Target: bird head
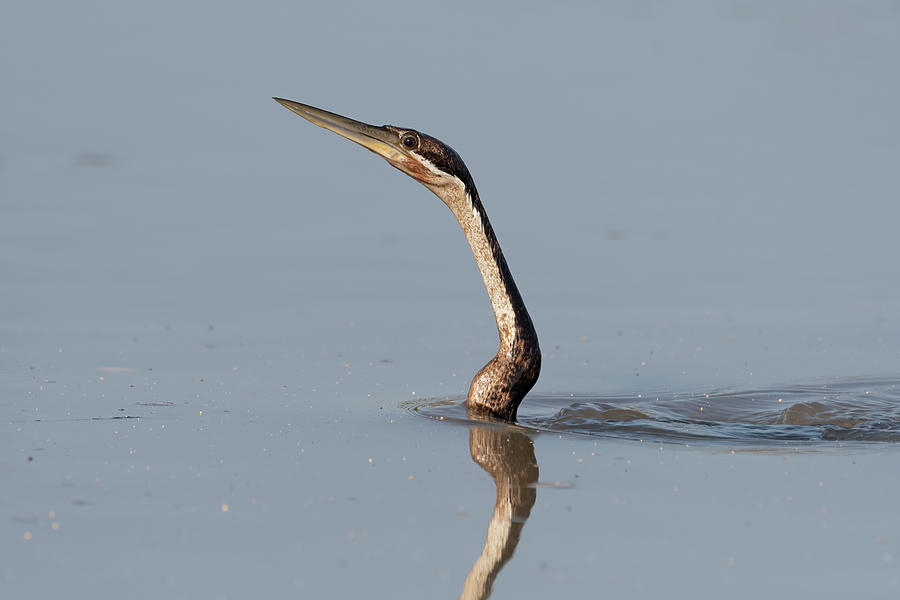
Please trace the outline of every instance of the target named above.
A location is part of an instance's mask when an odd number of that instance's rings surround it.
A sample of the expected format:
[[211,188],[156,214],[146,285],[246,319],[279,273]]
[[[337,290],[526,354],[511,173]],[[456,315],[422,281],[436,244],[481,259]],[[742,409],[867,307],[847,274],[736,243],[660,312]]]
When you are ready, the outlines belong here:
[[388,125],[374,126],[304,104],[280,98],[273,98],[281,105],[316,125],[334,132],[360,145],[384,158],[389,164],[420,182],[446,201],[447,187],[464,189],[471,185],[471,177],[463,161],[453,149],[437,139],[412,129]]

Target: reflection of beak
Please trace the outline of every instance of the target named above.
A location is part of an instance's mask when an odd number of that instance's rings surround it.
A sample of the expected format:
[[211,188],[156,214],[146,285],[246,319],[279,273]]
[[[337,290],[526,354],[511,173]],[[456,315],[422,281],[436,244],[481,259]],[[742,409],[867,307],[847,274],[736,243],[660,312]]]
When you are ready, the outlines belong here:
[[285,107],[316,125],[332,131],[378,154],[393,164],[397,164],[409,155],[402,147],[398,135],[384,127],[378,127],[350,119],[333,113],[300,103],[276,97],[272,98]]

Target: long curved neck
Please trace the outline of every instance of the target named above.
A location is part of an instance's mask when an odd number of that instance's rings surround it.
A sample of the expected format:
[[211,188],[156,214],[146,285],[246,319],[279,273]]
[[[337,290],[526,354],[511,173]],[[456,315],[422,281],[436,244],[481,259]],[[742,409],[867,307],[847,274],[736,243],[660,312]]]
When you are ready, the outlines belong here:
[[529,315],[509,269],[492,227],[476,190],[467,190],[466,201],[460,213],[456,215],[469,243],[479,269],[494,312],[500,340],[500,353],[511,353],[516,340],[537,343],[537,337]]
[[537,380],[540,370],[541,357],[536,331],[508,267],[489,220],[474,185],[469,183],[439,194],[457,218],[466,236],[478,266],[492,305],[501,344],[496,356],[476,374],[469,391],[467,402],[470,407],[481,408],[504,419],[514,419],[518,405]]

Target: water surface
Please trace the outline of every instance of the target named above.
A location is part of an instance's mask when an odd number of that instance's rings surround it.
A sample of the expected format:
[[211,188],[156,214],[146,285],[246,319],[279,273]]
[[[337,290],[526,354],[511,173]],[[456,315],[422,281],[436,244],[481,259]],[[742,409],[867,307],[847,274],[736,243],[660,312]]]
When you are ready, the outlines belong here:
[[[755,389],[681,393],[640,393],[603,397],[580,395],[529,395],[518,411],[517,425],[536,432],[554,432],[618,438],[651,442],[719,442],[731,445],[750,446],[780,442],[786,444],[823,441],[900,442],[900,379],[858,377],[808,384]],[[464,398],[456,398],[410,401],[405,405],[416,413],[435,419],[466,423],[471,422],[466,411]]]
[[[4,598],[93,597],[212,598],[491,597],[756,598],[763,596],[896,598],[900,587],[900,478],[895,385],[900,371],[900,204],[900,77],[900,17],[894,4],[697,2],[682,3],[516,4],[242,4],[12,3],[0,19],[3,109],[0,113],[0,584]],[[369,153],[288,113],[270,97],[290,97],[368,122],[409,125],[444,140],[465,158],[540,335],[544,372],[515,426],[469,420],[460,406],[472,376],[497,351],[493,315],[460,228],[438,199]]]

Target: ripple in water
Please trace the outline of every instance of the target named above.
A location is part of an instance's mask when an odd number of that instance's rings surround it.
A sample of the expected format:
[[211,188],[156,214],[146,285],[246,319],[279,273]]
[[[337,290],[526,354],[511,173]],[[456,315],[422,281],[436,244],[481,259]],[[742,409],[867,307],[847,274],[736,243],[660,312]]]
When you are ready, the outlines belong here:
[[[517,424],[533,431],[613,437],[642,440],[727,442],[732,443],[827,441],[900,442],[900,379],[843,378],[802,385],[752,389],[726,389],[708,392],[638,394],[600,397],[572,394],[559,395],[529,394],[519,409]],[[465,423],[474,421],[467,416],[463,397],[425,399],[407,403],[406,408],[429,418]]]

